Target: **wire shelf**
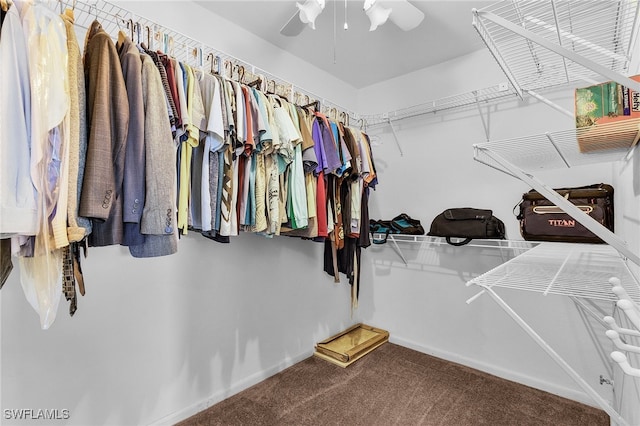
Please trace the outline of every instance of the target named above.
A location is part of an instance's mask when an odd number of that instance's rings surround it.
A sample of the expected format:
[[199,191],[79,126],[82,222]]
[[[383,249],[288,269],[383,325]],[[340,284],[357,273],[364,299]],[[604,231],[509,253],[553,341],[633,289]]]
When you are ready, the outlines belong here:
[[494,153],[525,171],[530,172],[547,169],[568,168],[575,166],[590,164],[623,161],[629,157],[640,135],[640,120],[627,120],[618,122],[602,124],[593,127],[567,130],[474,144],[475,151],[474,158],[480,162],[502,170],[502,166],[495,161]]
[[457,108],[472,107],[479,103],[486,103],[494,100],[510,98],[514,98],[517,95],[511,86],[502,87],[498,85],[488,87],[447,97],[392,111],[380,114],[362,116],[368,126],[375,126],[387,123],[390,121],[396,121],[418,116]]
[[[464,247],[495,248],[505,248],[517,250],[527,250],[539,244],[538,242],[519,240],[478,239],[474,239],[469,243],[464,245]],[[400,243],[415,243],[419,244],[453,246],[447,243],[445,237],[439,237],[424,235],[389,234],[386,241],[394,241]],[[374,233],[372,237],[376,240],[384,240],[385,234]]]
[[[504,261],[511,257],[520,255],[540,243],[534,242],[519,240],[476,239],[463,246],[454,246],[446,242],[446,238],[424,235],[388,234],[373,233],[372,238],[375,246],[382,247],[384,242],[389,243],[392,248],[396,251],[406,266],[410,264],[405,255],[401,247],[407,244],[413,245],[417,247],[421,250],[442,246],[453,249],[459,249],[463,250],[470,248],[490,249],[502,256]],[[464,239],[452,238],[452,241],[460,241]]]
[[566,58],[497,22],[501,19],[518,27],[513,28],[543,39],[552,44],[568,50],[583,58],[620,74],[627,74],[638,31],[638,12],[640,5],[637,1],[623,0],[614,1],[582,0],[512,0],[495,3],[478,11],[474,10],[474,26],[485,43],[507,76],[518,89],[534,90],[562,85],[572,82],[602,80],[600,73]]
[[559,243],[544,242],[519,256],[468,282],[467,285],[476,285],[489,288],[496,287],[508,288],[541,293],[570,296],[615,302],[618,298],[611,290],[612,286],[608,280],[612,277],[617,277],[629,295],[636,303],[640,303],[640,285],[631,274],[626,264],[615,249],[608,245]]

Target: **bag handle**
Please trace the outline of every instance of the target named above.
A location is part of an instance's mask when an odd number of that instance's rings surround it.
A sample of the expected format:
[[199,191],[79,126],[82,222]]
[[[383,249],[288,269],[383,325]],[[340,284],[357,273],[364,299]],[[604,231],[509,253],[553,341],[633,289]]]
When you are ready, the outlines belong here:
[[[566,212],[555,205],[553,206],[533,206],[533,212],[537,214],[561,214]],[[595,209],[591,206],[587,205],[576,205],[577,208],[588,214],[592,212]]]
[[465,238],[464,240],[457,242],[452,242],[451,239],[453,237],[445,237],[448,244],[455,246],[462,246],[467,244],[472,241],[472,238]]

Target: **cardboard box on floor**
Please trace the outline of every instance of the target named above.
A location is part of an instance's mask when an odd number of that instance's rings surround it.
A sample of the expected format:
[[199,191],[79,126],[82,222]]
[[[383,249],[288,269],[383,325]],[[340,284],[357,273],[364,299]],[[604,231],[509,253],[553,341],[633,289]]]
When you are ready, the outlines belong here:
[[[580,152],[584,153],[602,150],[617,149],[627,149],[637,144],[640,137],[640,92],[634,91],[615,82],[608,82],[575,90],[575,112],[578,144]],[[640,81],[640,75],[630,77],[636,81]]]

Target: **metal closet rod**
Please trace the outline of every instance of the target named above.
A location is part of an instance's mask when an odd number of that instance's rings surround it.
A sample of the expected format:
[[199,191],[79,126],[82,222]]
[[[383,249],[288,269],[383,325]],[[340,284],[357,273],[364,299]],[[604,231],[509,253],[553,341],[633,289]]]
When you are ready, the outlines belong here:
[[[203,70],[205,63],[211,59],[211,71],[214,67],[217,59],[217,71],[225,73],[228,77],[244,83],[264,86],[266,92],[277,94],[286,97],[293,103],[316,103],[323,108],[317,110],[338,119],[344,118],[344,122],[357,121],[361,118],[357,113],[334,102],[325,99],[269,73],[248,62],[209,46],[177,31],[168,28],[146,18],[138,16],[126,9],[104,0],[88,1],[64,0],[56,0],[62,12],[65,7],[76,11],[76,25],[81,28],[87,29],[93,20],[99,20],[107,32],[111,33],[117,30],[129,30],[132,36],[136,30],[138,37],[138,41],[146,41],[148,45],[154,40],[167,45],[166,53],[179,59],[196,61]],[[246,68],[251,71],[245,73]],[[80,18],[78,14],[85,15]],[[179,50],[184,47],[184,51]]]

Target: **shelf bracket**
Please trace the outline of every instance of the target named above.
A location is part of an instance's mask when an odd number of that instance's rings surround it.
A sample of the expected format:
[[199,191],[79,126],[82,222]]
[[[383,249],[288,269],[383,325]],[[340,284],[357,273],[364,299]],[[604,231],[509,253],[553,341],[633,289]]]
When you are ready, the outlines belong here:
[[544,103],[549,106],[574,120],[576,115],[572,112],[564,108],[532,90],[525,90],[526,93]]
[[[557,31],[556,32],[559,46],[562,47],[562,40],[560,27],[558,19],[555,1],[551,0],[551,5],[553,13],[554,20]],[[562,59],[565,75],[567,83],[569,83],[570,79],[566,61],[566,59],[563,55]]]
[[408,265],[408,263],[402,252],[402,251],[397,243],[397,242],[394,237],[390,235],[388,238],[390,238],[394,246],[394,249],[399,256],[401,258],[405,265]]
[[[512,32],[546,48],[553,52],[601,75],[624,86],[628,87],[635,91],[640,91],[640,83],[617,72],[572,51],[556,44],[497,15],[491,12],[485,11],[474,11],[474,15],[489,20],[502,27]],[[553,31],[560,33],[560,29],[556,27]],[[505,69],[505,73],[509,79],[509,76]]]
[[605,227],[586,213],[581,210],[568,200],[561,196],[554,190],[543,183],[531,175],[527,174],[523,170],[507,161],[500,155],[485,148],[479,148],[483,153],[524,182],[528,184],[536,190],[555,205],[575,219],[608,244],[613,247],[620,253],[635,264],[640,266],[640,257],[630,250],[624,241],[618,236]]
[[563,161],[567,167],[567,168],[571,168],[571,166],[566,159],[562,152],[549,132],[545,133],[545,134],[547,138],[554,148]]
[[483,41],[484,41],[495,60],[496,60],[519,97],[523,99],[522,90],[506,62],[500,53],[498,47],[494,44],[489,36],[486,28],[479,18],[480,11],[475,8],[471,10],[473,15],[472,24],[476,30]]
[[574,303],[578,307],[579,307],[601,325],[602,325],[605,330],[610,328],[607,322],[602,319],[606,316],[606,312],[602,312],[598,309],[599,312],[594,312],[593,308],[587,305],[584,301],[579,298],[575,296],[568,296]]
[[479,152],[483,151],[476,145],[474,145],[474,160],[497,171],[501,172],[507,175],[517,179],[517,177],[511,173],[505,170],[495,166],[491,164],[480,159]]
[[629,426],[625,419],[599,394],[556,352],[553,349],[548,343],[529,326],[526,321],[522,318],[501,298],[490,288],[483,286],[486,293],[490,295],[495,302],[533,339],[586,393],[607,413],[616,424]]
[[387,121],[390,127],[395,140],[395,141],[400,153],[400,156],[403,156],[403,152],[394,126],[390,118],[387,118]]
[[480,102],[478,96],[477,91],[472,92],[475,98],[475,102],[481,119],[484,130],[485,131],[486,141],[490,141],[490,132],[486,121],[484,115],[480,106]]

